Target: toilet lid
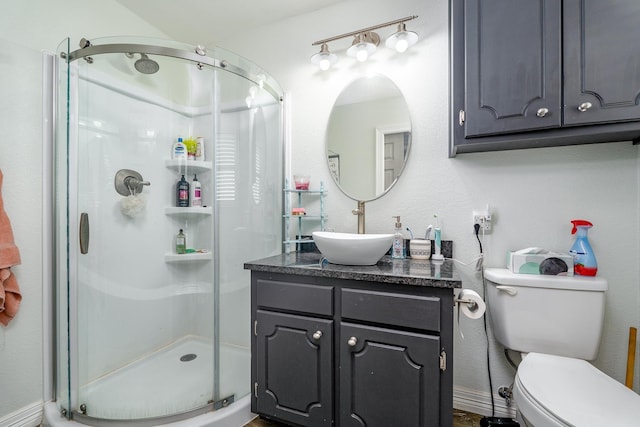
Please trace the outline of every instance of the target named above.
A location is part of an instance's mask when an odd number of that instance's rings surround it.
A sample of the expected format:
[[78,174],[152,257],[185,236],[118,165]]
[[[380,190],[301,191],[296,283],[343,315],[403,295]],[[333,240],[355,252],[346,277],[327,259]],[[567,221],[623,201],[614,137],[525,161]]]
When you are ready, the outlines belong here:
[[625,426],[640,425],[640,396],[620,383],[606,375],[584,360],[536,353],[531,353],[526,356],[518,367],[517,374],[520,386],[524,388],[528,396],[565,424],[580,426]]

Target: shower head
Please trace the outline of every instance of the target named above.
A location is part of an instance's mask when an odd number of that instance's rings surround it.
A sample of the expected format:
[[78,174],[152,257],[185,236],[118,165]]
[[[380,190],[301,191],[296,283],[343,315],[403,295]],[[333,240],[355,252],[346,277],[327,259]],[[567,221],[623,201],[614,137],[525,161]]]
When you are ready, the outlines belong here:
[[134,62],[134,66],[139,73],[146,74],[152,74],[156,73],[159,69],[159,64],[155,61],[149,58],[146,54],[140,53],[140,58]]

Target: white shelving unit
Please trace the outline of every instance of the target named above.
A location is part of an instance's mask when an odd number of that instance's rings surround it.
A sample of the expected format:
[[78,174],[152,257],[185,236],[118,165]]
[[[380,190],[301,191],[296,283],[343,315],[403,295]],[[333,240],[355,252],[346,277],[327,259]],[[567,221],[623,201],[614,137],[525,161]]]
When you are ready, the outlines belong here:
[[[209,161],[203,161],[176,159],[165,159],[165,166],[170,169],[178,171],[179,173],[192,174],[203,174],[213,172],[213,162]],[[191,219],[198,220],[204,217],[213,215],[213,209],[211,206],[203,207],[183,207],[167,206],[165,209],[165,215],[173,217],[179,220],[189,221]],[[210,261],[214,258],[211,249],[200,249],[205,252],[197,252],[182,254],[175,253],[175,247],[164,255],[165,263],[202,262]]]
[[[320,186],[318,190],[300,190],[293,188],[289,188],[288,178],[285,182],[284,194],[285,204],[283,216],[284,222],[284,234],[285,240],[283,240],[284,252],[289,253],[297,249],[302,245],[306,244],[313,243],[313,239],[302,239],[303,224],[310,221],[319,223],[319,227],[320,231],[324,231],[327,217],[325,210],[325,198],[327,193],[322,182],[320,182]],[[307,196],[314,196],[319,197],[319,213],[316,215],[292,215],[292,207],[304,207],[304,198]],[[292,230],[292,221],[296,231],[294,240],[290,238]]]

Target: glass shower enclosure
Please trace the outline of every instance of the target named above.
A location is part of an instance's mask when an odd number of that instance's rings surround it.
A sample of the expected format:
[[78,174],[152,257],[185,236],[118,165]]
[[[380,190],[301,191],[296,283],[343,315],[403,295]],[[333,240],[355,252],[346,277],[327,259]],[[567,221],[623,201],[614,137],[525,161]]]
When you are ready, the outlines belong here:
[[[253,63],[223,50],[148,39],[112,38],[81,41],[80,49],[72,50],[67,39],[60,45],[57,55],[55,182],[56,374],[56,400],[62,415],[87,424],[158,425],[230,405],[250,392],[250,275],[242,266],[247,261],[280,253],[282,237],[282,196],[283,168],[282,91],[271,77]],[[201,206],[178,206],[177,185],[183,176],[192,188],[196,179],[201,187]],[[173,148],[179,137],[184,141],[188,156],[175,158]],[[176,249],[176,237],[181,229],[186,238],[186,253]],[[198,154],[188,151],[199,142]]]

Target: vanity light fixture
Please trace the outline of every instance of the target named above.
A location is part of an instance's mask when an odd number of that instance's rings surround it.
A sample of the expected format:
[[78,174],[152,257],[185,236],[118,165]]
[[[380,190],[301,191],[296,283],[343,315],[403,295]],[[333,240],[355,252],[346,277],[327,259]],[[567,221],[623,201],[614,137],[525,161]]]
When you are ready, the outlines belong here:
[[376,33],[368,30],[367,32],[356,35],[351,47],[347,51],[347,55],[354,57],[360,62],[364,62],[375,52],[380,41],[380,36]]
[[398,31],[387,38],[385,42],[386,47],[394,49],[400,53],[405,52],[408,48],[416,43],[418,39],[417,33],[411,31],[407,31],[405,22],[418,18],[414,15],[408,17],[373,26],[359,30],[332,37],[312,43],[312,46],[321,45],[320,51],[311,57],[311,62],[319,66],[321,70],[326,71],[337,62],[337,56],[329,51],[328,43],[337,40],[348,37],[354,37],[352,44],[347,50],[347,55],[355,58],[360,62],[364,62],[376,51],[377,47],[380,43],[380,37],[374,30],[398,24]]
[[312,63],[318,65],[321,70],[325,71],[329,69],[333,65],[337,62],[337,56],[329,51],[327,43],[322,43],[320,52],[312,56],[311,59]]
[[398,31],[387,38],[385,42],[386,47],[393,49],[400,53],[404,52],[410,47],[414,45],[418,41],[418,36],[416,32],[406,30],[406,25],[403,21],[402,23],[398,24]]

